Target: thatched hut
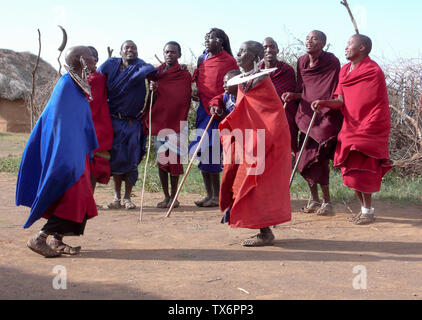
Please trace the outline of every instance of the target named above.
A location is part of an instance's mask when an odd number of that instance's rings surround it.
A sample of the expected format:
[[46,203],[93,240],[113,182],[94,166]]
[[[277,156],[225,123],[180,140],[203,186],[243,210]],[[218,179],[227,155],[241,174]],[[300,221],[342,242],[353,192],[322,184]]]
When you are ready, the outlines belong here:
[[[32,89],[32,74],[37,58],[37,56],[27,52],[18,53],[11,50],[0,49],[0,132],[30,132],[31,128],[31,120],[30,111],[27,106],[27,102],[30,96]],[[48,63],[40,59],[35,78],[35,87],[37,93],[53,82],[57,81],[58,72]]]

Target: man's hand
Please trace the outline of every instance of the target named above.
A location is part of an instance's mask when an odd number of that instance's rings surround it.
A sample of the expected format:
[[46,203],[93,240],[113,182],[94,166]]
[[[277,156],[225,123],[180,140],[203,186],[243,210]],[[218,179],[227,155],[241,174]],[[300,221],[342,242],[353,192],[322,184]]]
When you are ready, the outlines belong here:
[[321,106],[322,108],[322,100],[317,100],[311,103],[311,109],[315,112],[319,113],[320,111]]
[[191,96],[192,94],[192,99],[195,101],[199,101],[199,91],[197,87],[193,88],[192,92]]
[[153,81],[150,81],[149,85],[149,89],[154,92],[157,91],[158,87],[158,86],[157,82]]
[[301,94],[300,93],[286,92],[282,94],[281,98],[284,103],[290,103],[291,101],[298,100],[301,98]]
[[219,106],[209,106],[211,115],[215,115],[221,117],[223,114],[223,108],[222,108]]

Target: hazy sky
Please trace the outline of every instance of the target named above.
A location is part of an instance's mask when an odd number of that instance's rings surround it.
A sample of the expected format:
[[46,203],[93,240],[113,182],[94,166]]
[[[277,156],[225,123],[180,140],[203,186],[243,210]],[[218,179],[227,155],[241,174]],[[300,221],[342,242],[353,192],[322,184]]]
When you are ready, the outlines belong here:
[[[212,0],[206,6],[205,1],[180,0],[176,1],[161,0],[157,1],[129,0],[125,1],[95,0],[42,0],[38,1],[0,0],[2,15],[0,22],[0,47],[17,51],[29,51],[37,55],[38,49],[38,39],[37,28],[41,30],[42,44],[41,57],[58,69],[58,49],[63,36],[57,25],[61,25],[68,31],[68,47],[81,44],[95,46],[100,54],[100,63],[107,59],[107,45],[114,49],[113,56],[119,56],[120,46],[124,40],[132,39],[138,44],[139,57],[148,62],[156,64],[155,53],[161,58],[163,46],[169,40],[178,41],[182,47],[183,56],[181,62],[191,62],[191,51],[197,56],[202,52],[205,33],[212,27],[222,28],[229,36],[234,55],[243,41],[250,40],[262,41],[266,36],[271,36],[279,43],[279,47],[286,46],[295,37],[304,40],[310,30],[319,29],[327,34],[331,52],[335,53],[344,64],[344,48],[349,37],[355,32],[346,9],[340,4],[340,0]],[[422,0],[348,0],[358,22],[360,32],[371,37],[374,44],[372,58],[394,60],[400,57],[409,58],[422,58],[420,29],[422,25]]]

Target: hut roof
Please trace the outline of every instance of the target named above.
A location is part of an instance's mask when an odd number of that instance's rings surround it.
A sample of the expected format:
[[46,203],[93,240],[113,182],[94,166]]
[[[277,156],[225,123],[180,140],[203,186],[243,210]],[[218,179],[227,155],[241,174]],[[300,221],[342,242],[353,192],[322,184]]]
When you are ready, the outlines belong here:
[[[29,96],[32,89],[32,72],[35,66],[37,56],[28,52],[17,52],[5,49],[0,49],[0,98],[10,100],[27,99]],[[39,64],[36,72],[35,81],[35,86],[40,87],[44,86],[49,82],[58,77],[58,73],[51,65],[40,58]]]

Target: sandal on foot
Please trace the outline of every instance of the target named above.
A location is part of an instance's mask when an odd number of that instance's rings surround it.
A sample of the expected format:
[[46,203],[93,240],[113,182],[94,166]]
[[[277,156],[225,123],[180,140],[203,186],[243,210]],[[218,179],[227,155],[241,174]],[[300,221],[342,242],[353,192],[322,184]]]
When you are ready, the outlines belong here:
[[168,205],[170,201],[170,199],[166,199],[162,201],[157,204],[157,208],[167,208]]
[[[177,200],[176,200],[174,205],[173,208],[178,208],[180,206],[180,202]],[[166,207],[166,208],[170,208],[171,205],[173,201],[173,199],[170,199]]]
[[136,205],[129,199],[123,199],[123,205],[126,210],[131,210],[136,208]]
[[317,215],[321,216],[325,216],[334,212],[333,207],[333,206],[330,202],[324,203],[326,202],[322,203],[321,208],[319,208],[316,212]]
[[120,200],[115,198],[111,203],[106,206],[110,209],[120,209],[122,206]]
[[313,200],[309,202],[308,202],[307,206],[301,209],[301,212],[304,213],[309,214],[314,213],[321,207],[321,203]]
[[218,207],[220,202],[215,199],[211,199],[203,203],[202,207]]
[[367,225],[375,222],[375,218],[373,214],[361,214],[363,215],[359,215],[361,216],[352,222],[356,225]]
[[205,197],[205,198],[199,201],[196,201],[194,202],[196,206],[201,207],[203,207],[203,204],[211,199],[209,197]]
[[62,254],[72,255],[76,255],[80,253],[81,249],[81,247],[80,246],[74,247],[72,247],[66,244],[60,240],[56,239],[53,237],[48,241],[48,245],[54,250]]
[[37,236],[28,241],[27,246],[28,248],[37,253],[47,258],[57,257],[61,256],[61,253],[56,251],[49,246],[46,242],[44,238],[44,241]]
[[242,241],[241,245],[243,246],[250,247],[256,247],[273,245],[274,235],[271,233],[260,233],[247,239]]
[[352,216],[347,218],[346,220],[349,222],[353,222],[359,218],[362,214],[360,211],[359,213],[355,214]]

